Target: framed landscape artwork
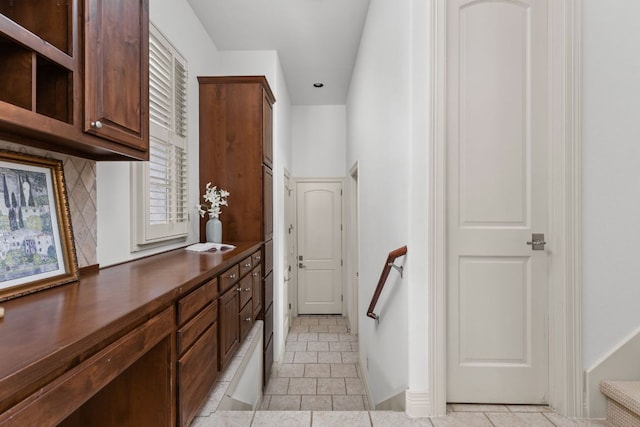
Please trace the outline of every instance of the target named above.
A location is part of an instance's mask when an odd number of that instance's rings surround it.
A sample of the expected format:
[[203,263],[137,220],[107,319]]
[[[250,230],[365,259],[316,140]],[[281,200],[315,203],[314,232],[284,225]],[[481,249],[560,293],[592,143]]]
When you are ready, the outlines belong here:
[[58,160],[5,151],[0,151],[0,301],[77,280],[79,275],[63,172],[62,162]]

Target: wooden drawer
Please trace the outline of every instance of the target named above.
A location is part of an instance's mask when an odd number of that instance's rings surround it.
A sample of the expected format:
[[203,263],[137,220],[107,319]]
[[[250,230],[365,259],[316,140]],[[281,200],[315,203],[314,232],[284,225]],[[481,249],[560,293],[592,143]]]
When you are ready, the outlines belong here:
[[252,256],[250,256],[243,260],[239,263],[239,267],[240,277],[246,276],[245,275],[249,272],[250,272],[253,266],[252,260]]
[[177,305],[178,309],[178,325],[182,325],[218,296],[217,278],[214,278],[207,282],[178,301]]
[[273,299],[273,275],[274,274],[270,273],[264,278],[264,308],[265,310],[269,308],[272,303]]
[[258,319],[262,308],[262,287],[261,266],[257,265],[251,273],[253,291],[252,296],[253,314],[255,319]]
[[252,256],[252,263],[254,267],[260,264],[262,257],[261,251],[256,251]]
[[231,287],[232,285],[238,281],[239,277],[239,267],[237,264],[227,270],[219,276],[219,290],[221,294]]
[[217,323],[214,323],[178,362],[178,419],[181,426],[188,426],[195,416],[208,395],[215,382],[217,375]]
[[239,285],[240,293],[240,308],[244,307],[252,298],[253,290],[252,275],[246,275],[241,281]]
[[240,313],[240,341],[244,340],[254,322],[253,312],[253,307],[251,303],[248,303]]
[[265,266],[264,273],[265,275],[272,271],[273,265],[273,242],[274,241],[270,240],[266,242],[265,241],[264,250],[264,268]]
[[272,335],[273,333],[273,306],[271,306],[265,311],[264,318],[264,343],[266,344]]
[[185,352],[202,333],[212,324],[217,321],[218,313],[218,303],[217,300],[208,306],[184,326],[177,331],[177,351],[179,355]]

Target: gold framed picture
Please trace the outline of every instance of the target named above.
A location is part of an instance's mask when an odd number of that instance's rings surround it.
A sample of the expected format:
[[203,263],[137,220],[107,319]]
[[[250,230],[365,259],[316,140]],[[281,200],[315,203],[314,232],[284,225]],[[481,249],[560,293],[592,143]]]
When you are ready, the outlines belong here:
[[62,162],[58,160],[25,154],[0,150],[0,301],[5,300],[77,280],[79,275]]

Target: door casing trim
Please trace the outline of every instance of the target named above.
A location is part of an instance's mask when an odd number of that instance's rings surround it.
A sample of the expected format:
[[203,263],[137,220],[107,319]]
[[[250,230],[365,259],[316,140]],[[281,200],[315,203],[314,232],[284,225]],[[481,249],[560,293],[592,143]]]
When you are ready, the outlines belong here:
[[349,171],[349,214],[348,231],[350,246],[349,250],[350,262],[350,272],[349,283],[351,299],[351,307],[347,310],[351,335],[358,335],[359,321],[358,299],[359,287],[359,213],[358,168],[359,166],[357,160]]
[[[581,418],[584,413],[582,358],[582,245],[581,90],[581,0],[556,0],[547,2],[550,12],[550,49],[549,58],[552,69],[549,86],[551,97],[549,147],[549,208],[549,251],[549,403],[560,415]],[[431,132],[429,146],[430,165],[429,230],[430,265],[428,306],[429,310],[428,349],[430,416],[446,416],[447,306],[446,273],[447,269],[446,150],[446,0],[436,0],[430,3],[430,46]]]

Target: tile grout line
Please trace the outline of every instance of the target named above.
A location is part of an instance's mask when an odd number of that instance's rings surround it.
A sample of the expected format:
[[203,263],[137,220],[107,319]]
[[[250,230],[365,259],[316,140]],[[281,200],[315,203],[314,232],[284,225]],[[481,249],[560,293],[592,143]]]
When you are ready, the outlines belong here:
[[[484,412],[482,413],[489,422],[491,426],[496,427],[495,424],[487,414],[488,413]],[[508,411],[508,408],[507,409]]]

